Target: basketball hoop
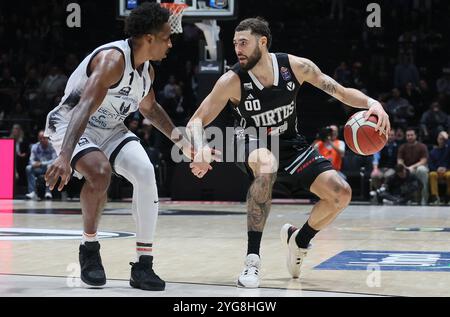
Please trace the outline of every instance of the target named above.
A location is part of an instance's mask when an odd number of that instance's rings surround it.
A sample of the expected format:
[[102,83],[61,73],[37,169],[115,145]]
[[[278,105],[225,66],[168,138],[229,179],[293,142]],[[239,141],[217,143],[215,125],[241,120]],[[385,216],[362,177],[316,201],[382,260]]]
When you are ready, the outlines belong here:
[[176,34],[184,32],[183,31],[182,24],[182,20],[183,12],[188,6],[187,4],[181,3],[160,3],[161,6],[167,9],[171,12],[171,16],[169,17],[169,21],[168,21],[171,27],[171,32]]

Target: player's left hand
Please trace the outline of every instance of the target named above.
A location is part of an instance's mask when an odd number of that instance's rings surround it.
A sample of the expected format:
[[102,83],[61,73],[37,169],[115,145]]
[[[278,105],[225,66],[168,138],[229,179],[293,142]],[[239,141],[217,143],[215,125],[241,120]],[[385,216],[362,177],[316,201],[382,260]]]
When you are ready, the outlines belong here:
[[375,101],[368,110],[365,115],[365,119],[367,120],[372,114],[377,116],[378,118],[377,126],[376,126],[375,130],[380,132],[379,133],[380,135],[384,133],[387,137],[391,128],[388,114],[386,112],[383,107],[379,102]]

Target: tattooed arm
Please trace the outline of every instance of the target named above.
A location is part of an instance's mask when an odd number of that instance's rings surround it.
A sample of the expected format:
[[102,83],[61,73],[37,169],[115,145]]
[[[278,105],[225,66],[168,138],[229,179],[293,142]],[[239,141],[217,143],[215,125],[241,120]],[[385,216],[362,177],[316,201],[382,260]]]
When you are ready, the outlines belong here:
[[318,66],[311,61],[307,59],[289,55],[289,61],[296,77],[301,83],[305,81],[322,90],[345,104],[355,108],[365,109],[369,109],[366,114],[366,119],[372,114],[376,115],[378,118],[377,130],[387,135],[390,129],[389,117],[379,102],[367,96],[360,91],[352,88],[345,88],[329,76],[321,72]]

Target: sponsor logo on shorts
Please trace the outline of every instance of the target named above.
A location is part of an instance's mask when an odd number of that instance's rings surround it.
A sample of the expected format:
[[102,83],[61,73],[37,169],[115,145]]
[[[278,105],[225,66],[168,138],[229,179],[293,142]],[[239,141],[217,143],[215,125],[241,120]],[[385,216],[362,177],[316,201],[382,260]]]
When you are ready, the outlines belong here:
[[83,137],[82,139],[81,137],[78,143],[79,146],[81,147],[90,143],[88,139]]

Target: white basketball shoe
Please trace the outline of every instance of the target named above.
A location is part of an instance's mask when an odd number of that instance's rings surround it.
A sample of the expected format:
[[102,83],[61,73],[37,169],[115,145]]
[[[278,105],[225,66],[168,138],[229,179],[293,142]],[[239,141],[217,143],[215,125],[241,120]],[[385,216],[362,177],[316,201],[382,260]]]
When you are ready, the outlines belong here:
[[246,258],[244,271],[243,269],[238,279],[237,284],[238,287],[247,288],[258,288],[260,283],[259,271],[261,264],[260,257],[256,254],[249,254]]
[[[299,248],[296,243],[295,239],[298,234],[300,230],[296,228],[290,224],[285,224],[281,229],[280,235],[281,241],[283,245],[287,246],[288,251],[287,258],[287,267],[289,272],[293,278],[299,278],[301,271],[301,266],[306,255],[307,255],[308,249]],[[294,233],[290,237],[288,243],[288,233],[290,228],[295,229]]]

